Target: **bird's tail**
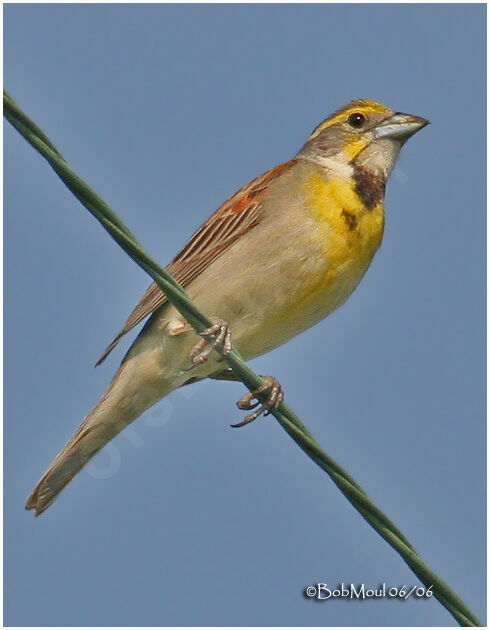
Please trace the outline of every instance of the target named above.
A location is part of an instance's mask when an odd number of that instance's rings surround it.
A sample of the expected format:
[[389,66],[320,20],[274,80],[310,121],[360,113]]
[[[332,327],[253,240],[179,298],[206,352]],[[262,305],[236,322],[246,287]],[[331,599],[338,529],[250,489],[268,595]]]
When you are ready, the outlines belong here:
[[59,453],[27,499],[26,510],[34,509],[36,517],[47,509],[65,487],[91,458],[132,421],[166,394],[173,388],[160,377],[159,381],[142,383],[140,378],[141,370],[137,370],[130,360],[121,366],[107,390],[99,402],[85,419],[61,452]]

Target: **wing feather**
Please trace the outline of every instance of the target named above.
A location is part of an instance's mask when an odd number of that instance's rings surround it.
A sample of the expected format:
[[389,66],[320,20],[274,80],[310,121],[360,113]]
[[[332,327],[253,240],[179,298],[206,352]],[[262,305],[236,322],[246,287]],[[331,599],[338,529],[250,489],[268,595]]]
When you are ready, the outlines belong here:
[[[223,204],[197,231],[166,269],[177,281],[185,287],[222,254],[239,238],[260,223],[262,215],[262,203],[266,187],[275,179],[294,164],[295,159],[278,166],[255,179]],[[97,362],[96,366],[101,364],[125,334],[168,300],[165,295],[154,282],[147,290],[129,316],[124,326]]]

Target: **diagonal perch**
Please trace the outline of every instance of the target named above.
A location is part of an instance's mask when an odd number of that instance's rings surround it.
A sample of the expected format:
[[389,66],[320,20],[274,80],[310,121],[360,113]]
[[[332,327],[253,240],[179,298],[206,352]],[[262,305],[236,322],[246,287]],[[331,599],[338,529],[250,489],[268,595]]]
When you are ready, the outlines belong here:
[[[9,95],[4,90],[4,116],[35,149],[44,157],[70,190],[135,262],[151,276],[170,301],[199,333],[211,326],[211,321],[197,309],[179,284],[145,252],[126,226],[103,200],[71,169],[58,151],[38,126],[24,114]],[[376,507],[355,480],[328,455],[321,448],[291,409],[282,402],[279,407],[271,412],[285,430],[307,455],[327,473],[353,506],[376,531],[396,550],[425,586],[432,587],[433,594],[461,626],[483,626],[478,619],[447,584],[425,564],[409,542],[384,513]],[[256,390],[261,384],[261,378],[250,369],[236,351],[232,350],[224,359],[238,379],[243,382],[250,391]]]

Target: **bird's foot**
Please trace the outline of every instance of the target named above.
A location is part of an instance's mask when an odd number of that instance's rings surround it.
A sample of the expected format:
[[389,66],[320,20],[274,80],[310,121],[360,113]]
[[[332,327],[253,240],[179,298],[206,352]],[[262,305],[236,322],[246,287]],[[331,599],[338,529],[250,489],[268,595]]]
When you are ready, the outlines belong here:
[[[251,414],[247,415],[243,421],[239,423],[230,425],[235,428],[241,427],[255,420],[262,415],[266,416],[270,414],[272,410],[276,409],[284,399],[284,394],[281,386],[276,378],[269,376],[262,377],[262,385],[255,391],[247,393],[237,402],[237,406],[243,410],[250,410],[259,407]],[[266,400],[262,403],[257,396],[268,393]],[[254,400],[257,402],[252,402]]]
[[228,323],[221,319],[215,317],[211,318],[212,326],[198,334],[203,338],[195,345],[190,354],[192,366],[188,369],[193,369],[194,367],[207,361],[210,353],[214,350],[218,350],[222,357],[226,356],[232,351],[231,337],[231,333],[229,329]]

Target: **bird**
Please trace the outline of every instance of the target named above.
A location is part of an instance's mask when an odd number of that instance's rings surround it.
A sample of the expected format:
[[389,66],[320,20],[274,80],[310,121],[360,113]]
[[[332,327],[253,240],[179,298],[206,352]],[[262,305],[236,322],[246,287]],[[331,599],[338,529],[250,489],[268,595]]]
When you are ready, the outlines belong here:
[[[351,101],[317,125],[295,157],[273,168],[238,190],[200,227],[166,269],[181,284],[198,307],[211,318],[212,326],[199,336],[154,283],[149,287],[97,364],[102,362],[125,334],[146,318],[143,328],[128,351],[104,394],[45,472],[26,501],[26,508],[37,516],[46,510],[88,461],[131,422],[173,390],[203,378],[234,379],[222,359],[234,346],[247,361],[272,350],[319,322],[344,303],[361,281],[382,241],[385,221],[384,199],[386,183],[405,141],[430,122],[424,118],[399,112],[369,99]],[[285,396],[277,379],[265,376],[259,389],[243,396],[237,404],[241,409],[256,410],[235,426],[243,426],[280,404]]]

